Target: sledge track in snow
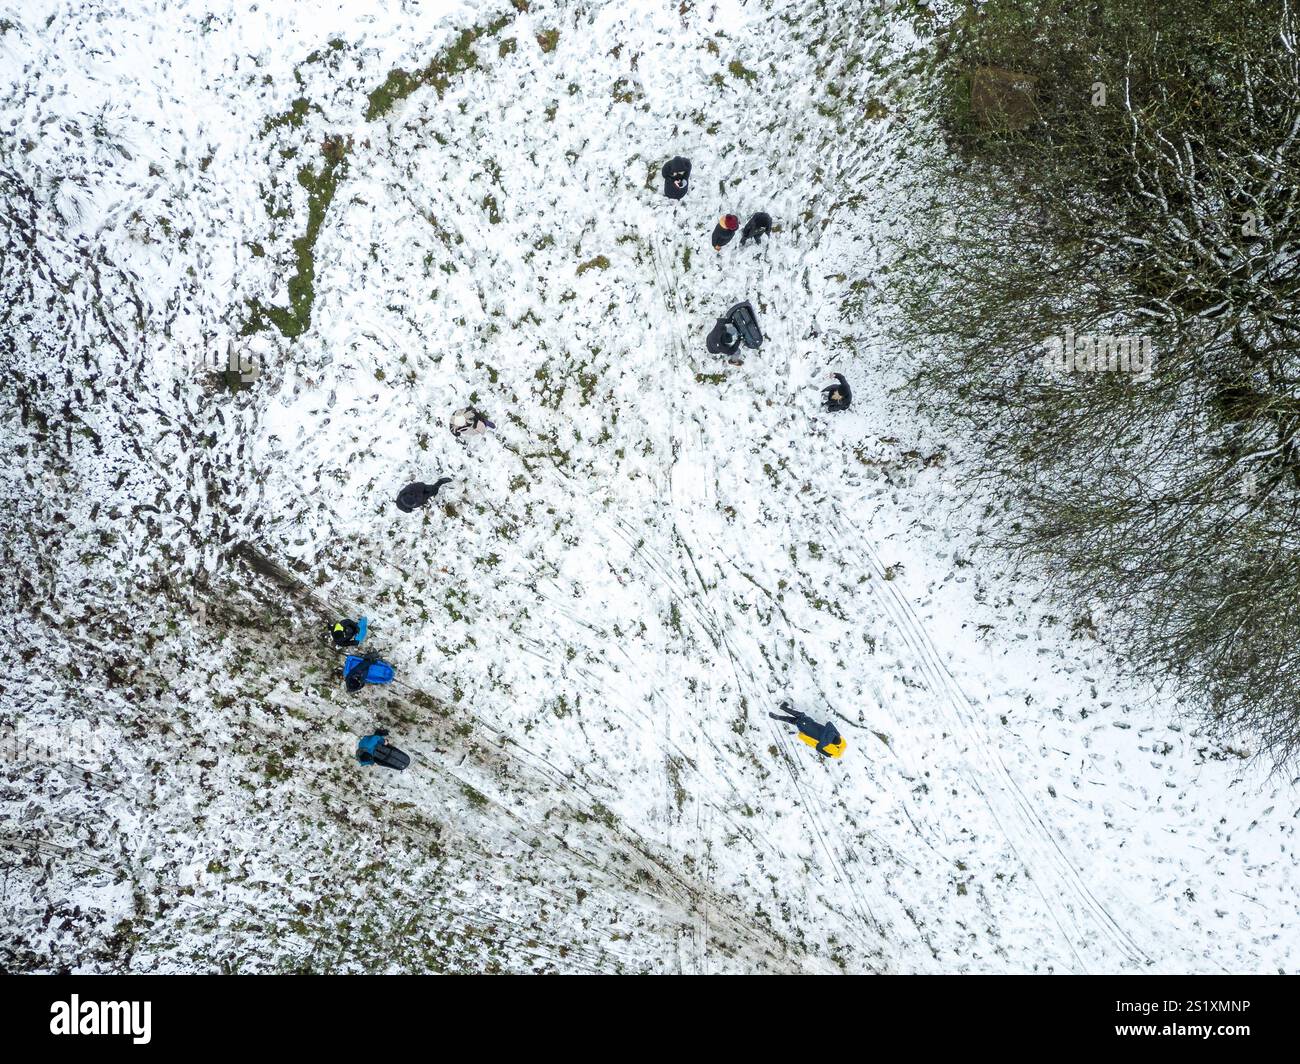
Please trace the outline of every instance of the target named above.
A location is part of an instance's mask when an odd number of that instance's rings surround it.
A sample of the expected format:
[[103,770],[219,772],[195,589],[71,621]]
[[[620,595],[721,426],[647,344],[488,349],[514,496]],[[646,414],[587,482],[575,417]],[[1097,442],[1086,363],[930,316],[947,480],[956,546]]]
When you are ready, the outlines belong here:
[[[982,781],[967,760],[967,780],[981,797],[1084,970],[1090,967],[1078,950],[1090,947],[1079,920],[1082,915],[1134,965],[1141,969],[1153,960],[1084,883],[1082,876],[1007,769],[985,728],[975,722],[972,704],[948,668],[916,614],[886,574],[886,568],[866,537],[851,537],[869,561],[872,578],[868,583],[872,594],[930,682],[937,701],[977,757],[977,762],[989,771]],[[842,552],[845,548],[845,516],[837,503],[832,504],[833,521],[828,523]],[[1076,930],[1072,936],[1062,922],[1061,906],[1065,907]]]
[[[768,690],[747,667],[743,669],[727,630],[710,603],[710,590],[698,567],[688,539],[682,529],[684,516],[676,487],[682,444],[679,436],[678,393],[698,394],[684,382],[673,390],[670,424],[672,464],[668,472],[668,502],[671,512],[673,542],[680,556],[683,551],[699,586],[695,594],[683,585],[665,557],[649,562],[670,587],[674,587],[709,636],[715,647],[726,655],[740,692],[750,696],[745,700],[761,707],[768,699]],[[857,931],[857,922],[875,931],[885,941],[888,936],[846,865],[861,861],[841,832],[827,825],[819,802],[804,785],[788,749],[789,738],[768,718],[768,730],[808,818],[816,844],[824,854],[831,877],[848,892],[849,903],[856,912],[856,920],[848,923]],[[674,355],[673,366],[678,376],[693,367],[687,344],[678,279],[672,269],[665,268],[657,247],[651,248],[656,281],[674,326],[668,338]],[[705,444],[689,457],[701,462],[704,482],[713,486],[716,501],[717,461],[713,449]],[[870,943],[864,936],[861,941],[866,957],[881,957],[880,943]],[[645,556],[643,551],[628,540],[634,552]],[[672,247],[671,235],[661,243]],[[702,427],[696,422],[699,438],[703,437]],[[660,237],[661,223],[652,239]],[[868,969],[876,968],[863,958]],[[747,280],[754,275],[746,269]],[[717,549],[709,543],[710,554]]]
[[[620,851],[631,868],[647,875],[666,893],[660,894],[648,888],[639,874],[627,881],[613,875],[597,853],[590,853],[544,827],[529,824],[490,793],[483,796],[526,830],[539,833],[551,840],[554,858],[561,852],[576,857],[581,863],[631,894],[633,898],[643,894],[678,909],[686,921],[702,899],[711,896],[713,886],[695,881],[652,852],[648,843],[622,822],[605,826],[605,835],[623,844]],[[755,928],[731,914],[727,898],[712,899],[712,909],[723,916],[713,924],[724,929],[738,947],[764,957],[777,966],[794,958],[805,964],[813,959],[802,948],[774,934]],[[333,616],[337,611],[261,550],[245,542],[233,546],[232,554],[239,556],[259,575],[266,576],[284,590],[306,597],[320,609],[322,618]],[[481,728],[498,736],[497,755],[507,759],[515,758],[523,766],[521,755],[526,754],[547,767],[542,771],[550,776],[554,794],[572,793],[575,788],[596,802],[583,785],[487,722],[476,717]],[[426,764],[464,786],[474,786],[425,753]],[[395,680],[393,686],[409,690],[439,705],[447,705],[446,701],[402,680]],[[592,809],[581,810],[560,798],[555,805],[562,809],[566,804],[589,820],[601,821]],[[513,836],[526,848],[528,840]],[[350,706],[341,712],[351,714]],[[419,702],[410,703],[419,710]]]

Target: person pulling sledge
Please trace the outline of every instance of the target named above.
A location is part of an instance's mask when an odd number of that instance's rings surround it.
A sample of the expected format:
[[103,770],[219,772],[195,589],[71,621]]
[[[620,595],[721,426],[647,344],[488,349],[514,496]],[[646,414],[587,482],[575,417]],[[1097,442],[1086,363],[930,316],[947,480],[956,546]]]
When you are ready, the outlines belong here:
[[756,212],[746,223],[741,233],[741,247],[751,240],[757,243],[761,243],[762,239],[770,234],[772,227],[772,217],[765,212]]
[[453,413],[449,426],[453,436],[463,441],[470,436],[484,435],[488,429],[495,429],[496,425],[485,417],[482,413],[471,407]]
[[383,661],[376,654],[367,654],[363,656],[349,655],[345,658],[343,670],[346,690],[351,693],[357,693],[368,684],[383,685],[393,682],[395,671],[391,665]]
[[400,511],[409,513],[423,506],[438,493],[441,488],[453,480],[449,477],[443,477],[431,485],[419,482],[413,482],[402,489],[397,498],[396,504]]
[[689,180],[691,169],[691,164],[689,160],[679,156],[668,161],[663,167],[661,172],[664,179],[664,196],[674,200],[681,200],[689,190]]
[[715,252],[720,252],[734,237],[739,226],[739,218],[732,214],[725,214],[715,226],[712,235],[712,245]]
[[852,393],[847,381],[841,373],[832,374],[839,383],[822,388],[824,408],[830,412],[837,412],[847,410],[852,402]]
[[359,740],[356,751],[356,758],[362,766],[376,765],[400,771],[406,768],[410,762],[409,755],[388,743],[386,740],[388,733],[386,729],[378,729],[373,733]]
[[355,622],[347,618],[337,621],[330,630],[330,634],[336,649],[341,649],[352,646],[359,646],[363,643],[367,633],[367,618],[362,616]]
[[817,750],[822,755],[831,758],[840,758],[846,747],[846,741],[831,722],[822,725],[805,714],[794,711],[792,704],[788,700],[780,703],[783,714],[769,713],[770,718],[783,722],[794,724],[797,728],[800,739]]

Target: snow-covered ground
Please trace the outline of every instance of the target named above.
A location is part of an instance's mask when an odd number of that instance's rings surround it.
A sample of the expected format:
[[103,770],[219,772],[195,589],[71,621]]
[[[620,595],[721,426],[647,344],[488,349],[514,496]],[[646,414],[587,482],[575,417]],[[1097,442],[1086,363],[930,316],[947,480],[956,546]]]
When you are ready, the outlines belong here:
[[[979,548],[984,499],[954,502],[962,448],[910,419],[893,392],[922,353],[889,348],[877,283],[903,210],[895,191],[912,121],[895,68],[907,35],[875,4],[798,1],[694,3],[86,3],[34,0],[0,16],[0,163],[8,233],[6,421],[6,605],[21,622],[0,691],[10,738],[0,810],[4,847],[2,964],[27,970],[402,970],[1033,972],[1294,970],[1296,786],[1196,733],[1169,703],[1117,674],[1109,648]],[[346,696],[319,631],[330,612],[368,614],[374,647],[398,667],[399,687]],[[310,322],[292,339],[256,319],[249,302],[286,309],[330,145],[347,145],[314,245]],[[718,313],[750,298],[768,339],[740,368],[705,354],[703,339]],[[823,761],[767,715],[784,696],[815,717],[835,717],[850,744],[842,761]],[[762,209],[778,223],[769,245],[711,251],[716,216]],[[416,761],[402,776],[357,768],[352,747],[378,721]],[[241,392],[215,387],[209,368],[231,345],[257,362],[258,380]],[[451,411],[470,402],[492,415],[500,431],[464,446],[446,430]],[[392,500],[407,481],[456,478],[428,511],[401,515]],[[659,165],[675,153],[693,160],[692,192],[676,205],[660,195]],[[375,89],[432,62],[430,82],[375,115]],[[817,393],[837,369],[855,386],[851,413],[821,414]],[[295,592],[248,558],[267,558],[302,582]]]

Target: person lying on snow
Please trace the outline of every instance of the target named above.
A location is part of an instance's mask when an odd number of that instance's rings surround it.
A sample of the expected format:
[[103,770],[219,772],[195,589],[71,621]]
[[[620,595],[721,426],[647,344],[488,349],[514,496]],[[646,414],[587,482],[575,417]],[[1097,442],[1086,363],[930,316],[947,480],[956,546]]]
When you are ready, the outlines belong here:
[[739,218],[731,213],[723,216],[715,227],[712,234],[712,244],[714,251],[718,252],[733,239],[739,226]]
[[828,386],[822,389],[823,403],[826,410],[832,412],[848,410],[852,400],[851,390],[843,374],[833,374],[839,384]]
[[472,407],[468,407],[453,414],[450,421],[450,428],[454,437],[462,440],[468,436],[485,434],[488,429],[495,429],[495,425],[481,413]]
[[367,633],[367,618],[363,616],[355,622],[346,618],[337,621],[332,627],[330,632],[335,648],[340,649],[352,646],[358,646],[363,643]]
[[388,731],[378,728],[374,733],[359,740],[357,745],[356,756],[359,763],[364,766],[378,765],[400,771],[409,765],[409,756],[386,742]]
[[679,200],[685,196],[689,190],[689,178],[691,170],[691,164],[689,160],[682,157],[674,157],[665,164],[661,172],[664,179],[664,196],[674,200]]
[[821,724],[804,714],[794,711],[790,701],[784,701],[779,704],[785,715],[773,713],[769,714],[772,719],[793,724],[797,727],[801,740],[813,746],[821,755],[832,758],[839,758],[846,747],[846,742],[832,722]]
[[772,219],[770,215],[764,212],[756,212],[746,223],[741,234],[741,247],[751,240],[761,244],[762,238],[770,234],[772,226]]
[[399,494],[396,501],[397,507],[404,512],[409,513],[427,504],[429,500],[433,498],[444,485],[450,483],[453,478],[443,477],[431,485],[419,482],[408,484]]

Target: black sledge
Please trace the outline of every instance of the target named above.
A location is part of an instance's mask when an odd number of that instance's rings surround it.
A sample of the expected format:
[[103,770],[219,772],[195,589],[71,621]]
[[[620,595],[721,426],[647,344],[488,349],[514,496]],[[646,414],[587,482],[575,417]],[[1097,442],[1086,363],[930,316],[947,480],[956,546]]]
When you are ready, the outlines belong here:
[[758,350],[764,340],[757,321],[756,314],[750,302],[746,301],[737,304],[730,309],[722,320],[731,324],[736,330],[742,343],[752,350]]
[[370,755],[375,765],[400,771],[406,769],[410,763],[410,756],[402,750],[388,744],[384,743],[373,751]]

